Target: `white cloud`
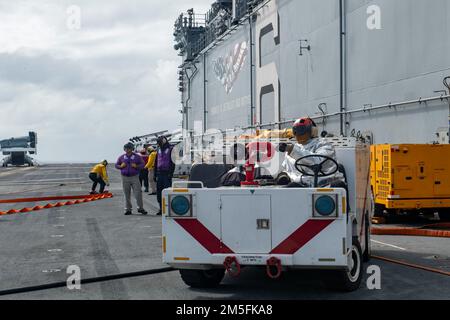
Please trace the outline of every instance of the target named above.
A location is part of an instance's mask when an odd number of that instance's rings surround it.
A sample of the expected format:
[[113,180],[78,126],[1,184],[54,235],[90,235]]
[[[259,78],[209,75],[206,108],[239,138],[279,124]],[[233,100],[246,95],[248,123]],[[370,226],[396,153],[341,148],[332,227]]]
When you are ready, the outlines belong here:
[[[121,152],[122,145],[129,137],[154,131],[176,129],[181,123],[176,70],[181,61],[173,49],[173,23],[180,12],[191,7],[200,8],[199,12],[205,12],[212,0],[172,1],[149,0],[71,1],[32,0],[12,1],[0,0],[0,138],[25,135],[30,130],[37,130],[39,139],[37,158],[44,161],[96,161],[105,158],[112,160]],[[71,4],[79,5],[82,10],[82,30],[68,30],[66,26],[66,9]]]

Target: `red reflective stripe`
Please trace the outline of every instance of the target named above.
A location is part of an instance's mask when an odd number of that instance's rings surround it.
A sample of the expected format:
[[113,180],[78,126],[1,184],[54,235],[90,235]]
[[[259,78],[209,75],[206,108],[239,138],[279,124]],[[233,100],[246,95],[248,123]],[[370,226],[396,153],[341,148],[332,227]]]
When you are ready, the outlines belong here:
[[[333,220],[309,220],[273,250],[269,254],[285,254],[290,255],[294,254],[332,223],[335,221]],[[200,222],[195,219],[175,219],[176,222],[182,227],[197,241],[207,250],[212,254],[229,254],[234,252],[224,244]]]
[[195,239],[207,250],[212,254],[229,254],[234,252],[224,244],[212,233],[202,224],[198,220],[194,219],[175,219],[176,222],[182,227]]
[[294,254],[304,246],[334,221],[335,220],[309,220],[279,245],[274,249],[272,250],[270,254]]

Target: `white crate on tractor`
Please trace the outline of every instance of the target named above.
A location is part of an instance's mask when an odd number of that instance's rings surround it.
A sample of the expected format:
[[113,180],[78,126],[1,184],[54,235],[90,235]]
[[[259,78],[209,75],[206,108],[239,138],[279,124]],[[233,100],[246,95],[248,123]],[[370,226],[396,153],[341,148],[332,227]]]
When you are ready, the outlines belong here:
[[[202,182],[177,182],[170,188],[163,191],[163,262],[179,270],[185,283],[193,287],[213,287],[219,285],[227,271],[230,276],[239,276],[241,269],[246,266],[260,266],[266,268],[269,278],[279,278],[283,272],[293,269],[324,269],[334,286],[350,292],[359,288],[363,273],[363,262],[370,258],[370,223],[373,212],[373,205],[369,182],[370,156],[369,146],[348,138],[329,140],[335,145],[338,162],[345,169],[347,188],[287,188],[279,186],[251,187],[223,187],[212,189],[204,188]],[[296,163],[301,164],[302,158]]]

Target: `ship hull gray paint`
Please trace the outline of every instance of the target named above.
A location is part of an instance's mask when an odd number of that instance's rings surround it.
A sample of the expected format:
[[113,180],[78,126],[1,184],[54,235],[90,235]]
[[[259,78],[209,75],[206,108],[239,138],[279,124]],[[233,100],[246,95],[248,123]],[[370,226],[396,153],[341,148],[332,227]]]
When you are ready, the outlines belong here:
[[[206,53],[206,78],[203,74],[203,56],[196,65],[199,71],[192,80],[191,97],[189,104],[189,129],[193,129],[195,121],[204,121],[204,87],[206,87],[207,128],[224,130],[251,125],[251,87],[257,97],[260,89],[256,87],[261,68],[271,63],[275,64],[280,86],[279,120],[275,112],[267,112],[276,107],[274,92],[263,93],[260,104],[254,97],[256,113],[263,111],[262,117],[253,120],[263,123],[286,120],[308,115],[315,116],[319,114],[318,105],[325,102],[327,113],[340,112],[340,50],[339,27],[339,0],[272,0],[277,6],[280,33],[279,42],[274,41],[274,32],[270,31],[260,38],[257,32],[258,21],[252,26],[254,42],[260,41],[261,51],[261,66],[258,59],[257,44],[252,50],[255,63],[253,84],[251,84],[249,53],[233,85],[232,91],[227,93],[223,84],[219,80],[213,66],[219,57],[227,57],[236,44],[250,39],[250,27],[247,23]],[[435,91],[445,89],[441,80],[450,73],[450,2],[443,0],[382,0],[376,1],[348,0],[346,4],[346,107],[348,112],[366,105],[379,105],[436,96]],[[448,126],[449,106],[446,100],[349,115],[346,131],[371,131],[374,135],[374,143],[429,143],[436,139],[435,134],[439,128]],[[366,23],[368,18],[367,9],[370,5],[378,5],[381,10],[381,30],[369,30]],[[340,132],[340,117],[333,117],[320,124],[322,128],[335,134]],[[303,50],[303,56],[299,55],[300,49],[299,39],[307,39],[312,51]],[[264,19],[264,15],[258,15],[259,22]]]

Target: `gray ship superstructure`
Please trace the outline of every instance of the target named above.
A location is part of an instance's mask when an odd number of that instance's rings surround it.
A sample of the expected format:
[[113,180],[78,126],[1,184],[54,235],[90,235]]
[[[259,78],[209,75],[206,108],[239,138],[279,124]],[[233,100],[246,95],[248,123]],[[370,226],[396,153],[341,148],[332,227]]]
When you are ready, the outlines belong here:
[[180,89],[182,96],[183,127],[186,137],[207,134],[208,130],[233,131],[238,128],[261,129],[276,129],[290,127],[294,119],[304,116],[314,117],[321,130],[337,136],[359,135],[371,138],[373,143],[415,143],[448,142],[450,80],[445,78],[450,75],[450,3],[445,0],[424,1],[418,0],[374,1],[346,0],[230,0],[213,2],[211,11],[205,15],[196,15],[192,9],[180,16],[175,25],[175,46],[183,60],[179,70]]

